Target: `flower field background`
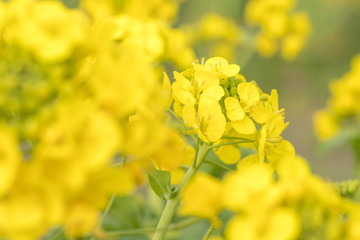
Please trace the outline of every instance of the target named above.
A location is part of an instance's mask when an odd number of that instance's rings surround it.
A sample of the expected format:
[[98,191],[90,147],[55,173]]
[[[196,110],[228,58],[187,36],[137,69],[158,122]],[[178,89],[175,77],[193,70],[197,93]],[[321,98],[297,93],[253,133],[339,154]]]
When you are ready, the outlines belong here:
[[0,3],[0,240],[148,239],[259,240],[289,240],[294,239],[360,240],[360,51],[359,46],[360,3],[349,0],[229,0],[223,1],[187,0],[81,0],[77,1],[39,0],[8,0]]

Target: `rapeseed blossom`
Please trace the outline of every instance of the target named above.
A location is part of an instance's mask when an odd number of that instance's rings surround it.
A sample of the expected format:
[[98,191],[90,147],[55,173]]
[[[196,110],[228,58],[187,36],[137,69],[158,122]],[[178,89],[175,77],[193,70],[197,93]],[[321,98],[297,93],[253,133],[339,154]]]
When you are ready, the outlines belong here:
[[[184,218],[188,216],[210,220],[213,227],[220,230],[213,239],[306,239],[315,232],[323,239],[359,239],[360,209],[358,205],[342,197],[339,193],[353,192],[356,187],[353,182],[336,185],[338,189],[312,174],[306,161],[295,153],[295,147],[281,136],[288,124],[285,120],[285,110],[279,107],[277,90],[273,89],[270,94],[264,93],[255,81],[247,81],[240,71],[240,66],[231,62],[235,59],[234,49],[241,49],[247,39],[245,27],[228,18],[213,14],[205,15],[198,25],[172,27],[181,1],[175,0],[80,1],[79,7],[70,9],[59,1],[13,0],[0,3],[0,116],[0,238],[27,240],[46,238],[106,238],[142,229],[125,229],[117,223],[131,223],[131,217],[141,214],[135,227],[152,225],[160,215],[157,229],[145,228],[155,240],[163,239],[176,211]],[[279,46],[285,59],[294,59],[303,47],[310,31],[309,19],[305,13],[293,11],[294,1],[253,0],[248,3],[245,14],[248,22],[262,27],[255,43],[258,51],[265,56],[271,56]],[[358,114],[357,93],[358,59],[355,59],[350,73],[331,87],[335,98],[329,103],[335,113],[320,114],[319,118],[327,123],[331,131],[337,132],[337,120]],[[209,43],[209,59],[195,60],[194,45]],[[207,163],[224,171],[208,171],[202,166]],[[161,214],[161,199],[168,203]],[[224,212],[228,214],[227,220],[221,216]]]
[[311,27],[309,19],[306,13],[299,11],[293,11],[296,1],[292,0],[283,0],[279,1],[267,0],[252,0],[246,5],[245,15],[246,19],[249,23],[260,27],[260,32],[257,34],[255,42],[257,51],[263,56],[268,57],[272,56],[281,49],[281,54],[284,59],[291,60],[295,58],[303,48],[307,40]]
[[355,56],[352,60],[349,73],[347,73],[341,78],[333,80],[330,84],[330,91],[332,96],[329,100],[325,109],[317,111],[314,116],[314,125],[316,136],[321,140],[328,140],[334,138],[340,131],[346,122],[354,121],[358,123],[360,119],[358,116],[360,109],[359,99],[360,95],[359,79],[360,73],[360,56]]

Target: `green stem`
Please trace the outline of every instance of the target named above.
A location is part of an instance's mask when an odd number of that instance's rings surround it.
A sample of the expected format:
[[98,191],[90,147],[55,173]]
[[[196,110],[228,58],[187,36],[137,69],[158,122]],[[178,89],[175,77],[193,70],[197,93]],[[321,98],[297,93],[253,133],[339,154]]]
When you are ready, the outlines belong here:
[[207,231],[202,240],[206,240],[210,239],[210,237],[212,233],[212,231],[214,227],[213,223]]
[[356,161],[355,162],[356,174],[359,179],[360,177],[360,137],[355,138],[352,142],[352,146],[354,153]]
[[101,229],[103,222],[107,215],[110,210],[110,209],[113,204],[115,198],[115,194],[112,194],[112,195],[109,201],[103,214],[102,215],[102,216],[96,228],[97,230]]
[[210,149],[212,149],[227,145],[232,145],[242,143],[250,143],[255,141],[253,140],[242,140],[238,141],[235,141],[231,142],[223,143],[216,145],[210,147]]
[[204,160],[204,163],[207,163],[218,167],[231,172],[235,172],[234,170],[228,167],[218,163],[206,160]]
[[220,137],[223,139],[236,140],[253,140],[251,139],[238,137],[224,136]]
[[[152,233],[156,231],[156,228],[142,228],[138,229],[128,229],[116,231],[103,232],[103,236],[108,237],[128,236],[135,235],[140,235],[145,234]],[[194,217],[195,218],[190,218],[180,222],[172,224],[169,225],[168,230],[169,231],[173,231],[185,228],[192,225],[193,224],[200,221],[202,219]]]
[[172,198],[168,200],[160,218],[154,234],[151,240],[163,240],[169,225],[173,217],[180,202],[181,193],[187,184],[195,174],[201,165],[205,158],[209,150],[209,145],[205,144],[200,145],[194,161],[191,167],[189,168],[184,177],[178,186],[176,192]]

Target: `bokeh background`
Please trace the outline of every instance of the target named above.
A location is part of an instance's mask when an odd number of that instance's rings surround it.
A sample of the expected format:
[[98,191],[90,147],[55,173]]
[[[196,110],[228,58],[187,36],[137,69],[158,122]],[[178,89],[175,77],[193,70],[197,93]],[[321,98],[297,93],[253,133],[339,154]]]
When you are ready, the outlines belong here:
[[[310,38],[306,47],[294,61],[288,62],[282,59],[279,55],[269,58],[264,58],[254,53],[249,60],[247,48],[234,49],[235,60],[241,67],[241,72],[249,80],[255,80],[264,91],[269,93],[274,88],[278,90],[280,107],[286,108],[286,119],[291,123],[282,135],[287,139],[294,145],[297,152],[308,160],[314,173],[318,174],[326,179],[341,180],[353,177],[354,173],[353,163],[354,159],[352,151],[349,146],[344,144],[326,152],[320,151],[319,144],[314,135],[312,120],[314,112],[318,109],[324,108],[329,94],[328,85],[331,80],[340,77],[348,71],[350,62],[353,56],[360,52],[360,1],[354,0],[299,0],[296,9],[306,11],[310,17],[312,25],[312,30]],[[178,26],[200,22],[201,17],[208,13],[216,13],[232,19],[240,25],[244,22],[243,18],[244,10],[247,0],[188,0],[181,4],[179,15],[173,25]],[[77,6],[78,0],[63,0],[69,6]],[[209,57],[201,53],[200,49],[196,49],[198,58]]]

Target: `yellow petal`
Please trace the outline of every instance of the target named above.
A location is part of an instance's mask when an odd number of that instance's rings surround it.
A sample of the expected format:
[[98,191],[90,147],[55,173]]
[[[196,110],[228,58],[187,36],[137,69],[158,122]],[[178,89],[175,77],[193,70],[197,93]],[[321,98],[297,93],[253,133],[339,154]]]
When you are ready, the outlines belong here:
[[182,87],[181,87],[180,83],[176,81],[176,82],[173,83],[172,87],[172,91],[174,99],[179,101],[183,104],[189,103],[188,102],[190,99],[191,103],[191,104],[195,104],[195,99],[193,95],[190,91],[190,90],[185,89]]
[[220,139],[224,133],[225,132],[226,122],[225,116],[222,114],[218,114],[211,118],[207,127],[204,131],[204,134],[210,142],[214,142]]
[[184,76],[182,74],[175,71],[173,72],[175,80],[178,82],[180,87],[185,89],[189,89],[191,88],[191,84],[189,80]]
[[199,71],[201,70],[194,72],[194,79],[197,81],[200,92],[211,86],[215,85],[219,85],[219,78],[215,75],[205,71]]
[[239,100],[237,98],[231,97],[229,97],[225,99],[224,104],[225,102],[226,113],[228,118],[232,121],[242,120],[245,116],[245,113],[240,104]]
[[195,106],[190,103],[184,106],[182,112],[182,117],[186,126],[193,127],[195,129],[200,127],[196,125],[199,123],[197,123],[196,118]]
[[250,106],[254,105],[256,102],[260,100],[260,96],[258,88],[253,83],[249,82],[244,82],[246,83],[240,83],[237,88],[238,94],[239,94],[241,103],[246,104],[244,105]]
[[273,111],[277,111],[279,109],[278,100],[278,94],[276,89],[272,89],[271,92],[270,98],[270,102],[273,108]]
[[266,156],[267,161],[275,166],[280,162],[287,161],[289,161],[295,158],[295,152],[294,148],[291,143],[285,140],[283,140],[279,143],[277,143],[272,146],[267,147]]
[[280,135],[287,126],[288,126],[289,122],[285,123],[284,121],[284,117],[280,114],[272,114],[269,118],[266,124],[268,130],[267,133],[268,136],[266,137],[269,139],[273,139],[279,137]]
[[205,96],[214,98],[215,100],[219,101],[224,95],[224,91],[222,87],[218,85],[213,85],[215,86],[211,86],[204,90],[202,94],[201,93],[201,97],[205,97]]
[[250,115],[257,123],[261,124],[265,123],[268,119],[269,118],[269,114],[266,109],[262,102],[261,101],[257,101],[251,108]]
[[222,74],[223,72],[227,77],[231,77],[236,75],[240,70],[240,66],[239,66],[235,64],[231,64],[229,65],[225,68],[222,70]]
[[240,134],[253,134],[256,130],[255,124],[254,123],[249,117],[245,116],[244,119],[236,121],[233,121],[231,124],[232,126],[235,130],[237,132]]
[[201,98],[199,102],[198,113],[201,125],[200,127],[203,133],[209,141],[214,142],[220,139],[223,134],[225,130],[226,124],[226,120],[224,115],[222,114],[220,104],[214,99],[209,97]]
[[217,65],[224,66],[225,66],[229,65],[227,60],[225,58],[219,57],[211,57],[213,58],[209,58],[205,63],[205,68],[211,69],[212,68]]

